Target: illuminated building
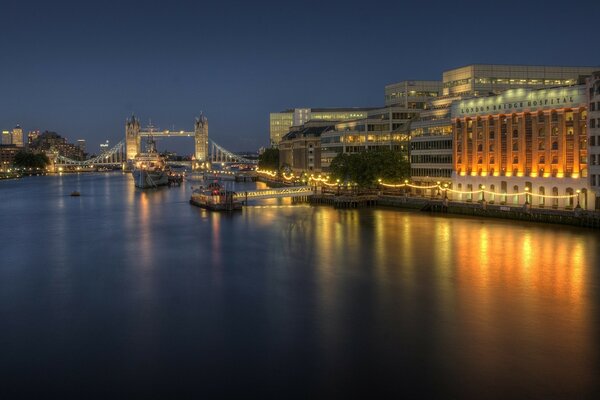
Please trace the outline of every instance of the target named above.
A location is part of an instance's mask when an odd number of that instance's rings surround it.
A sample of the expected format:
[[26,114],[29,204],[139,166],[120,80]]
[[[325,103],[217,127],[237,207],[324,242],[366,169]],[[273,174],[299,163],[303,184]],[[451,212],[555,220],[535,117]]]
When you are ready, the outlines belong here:
[[363,118],[367,116],[367,112],[374,108],[295,108],[276,113],[270,113],[270,138],[271,146],[277,147],[282,137],[294,126],[300,126],[311,120],[320,121],[342,121]]
[[21,148],[15,145],[9,144],[2,144],[0,147],[0,172],[6,172],[12,167],[14,162],[15,156],[21,149]]
[[[461,199],[471,201],[483,200],[483,194],[477,191],[484,188],[491,193],[484,198],[495,203],[523,204],[525,196],[534,207],[574,208],[577,203],[576,193],[580,191],[581,208],[591,208],[589,190],[587,157],[588,153],[587,112],[587,98],[584,85],[544,89],[512,89],[497,95],[467,99],[454,102],[451,108],[453,131],[453,186],[455,190],[467,192]],[[478,198],[473,198],[472,191],[476,191]]]
[[442,82],[438,81],[404,81],[391,84],[385,86],[385,106],[399,106],[412,109],[424,109],[429,101],[436,98],[441,95]]
[[594,208],[600,211],[600,71],[596,71],[587,81],[588,109],[588,124],[589,138],[588,142],[589,162],[589,171],[590,187],[595,195],[595,203]]
[[81,150],[85,155],[86,152],[86,141],[83,139],[78,139],[76,144]]
[[12,144],[12,136],[10,131],[6,130],[2,131],[2,137],[1,144],[6,145],[8,145]]
[[18,124],[12,131],[11,136],[12,140],[12,144],[18,147],[23,147],[24,145],[23,135],[23,131],[21,127]]
[[321,169],[321,146],[320,142],[322,134],[327,131],[333,129],[334,123],[327,121],[308,121],[304,125],[292,127],[290,131],[282,137],[279,143],[279,161],[280,167],[288,168],[295,173],[310,172],[319,172]]
[[367,117],[361,119],[336,123],[333,129],[329,130],[321,135],[321,167],[323,171],[327,171],[333,159],[339,154],[345,153],[349,154],[385,148],[396,151],[403,152],[408,160],[408,145],[409,139],[408,130],[410,121],[418,116],[418,110],[392,106],[369,111]]
[[34,130],[36,131],[29,131],[27,135],[27,143],[29,147],[37,138],[38,138],[40,134],[39,130]]
[[105,143],[102,143],[99,145],[100,149],[100,154],[101,154],[109,150],[109,140],[106,140]]
[[66,139],[54,132],[45,131],[32,141],[31,145],[29,146],[32,151],[37,152],[51,153],[54,154],[59,155],[76,160],[84,160],[84,153],[76,144],[68,143]]
[[451,183],[450,179],[453,169],[452,123],[450,113],[452,103],[467,98],[493,95],[514,88],[533,89],[580,84],[584,83],[584,77],[590,75],[595,67],[574,67],[474,64],[442,72],[442,95],[436,98],[431,98],[419,119],[411,123],[411,176],[413,181],[420,183],[429,183],[439,181],[443,183]]

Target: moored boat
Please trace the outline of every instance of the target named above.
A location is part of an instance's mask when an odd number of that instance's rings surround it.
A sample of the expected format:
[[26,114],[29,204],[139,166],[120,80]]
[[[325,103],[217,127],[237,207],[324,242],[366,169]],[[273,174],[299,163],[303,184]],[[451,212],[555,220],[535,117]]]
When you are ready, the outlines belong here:
[[135,186],[139,188],[152,188],[169,184],[169,173],[164,158],[160,156],[156,150],[155,143],[153,139],[149,136],[147,143],[146,151],[137,155],[133,161],[133,166],[132,175],[134,179]]
[[242,209],[242,202],[237,199],[235,191],[230,191],[223,188],[221,186],[217,181],[209,184],[206,188],[202,187],[193,191],[190,201],[190,204],[214,211],[236,211]]

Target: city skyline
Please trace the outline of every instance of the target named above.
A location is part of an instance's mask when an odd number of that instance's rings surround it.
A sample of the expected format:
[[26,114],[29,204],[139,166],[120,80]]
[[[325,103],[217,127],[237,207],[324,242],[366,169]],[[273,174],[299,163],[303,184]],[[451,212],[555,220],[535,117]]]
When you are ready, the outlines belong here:
[[[552,8],[519,3],[519,13],[510,16],[511,31],[496,37],[478,33],[504,22],[505,16],[494,12],[494,5],[477,4],[477,15],[486,15],[463,25],[450,22],[475,9],[437,2],[423,14],[420,8],[376,1],[366,10],[356,2],[304,3],[303,7],[269,2],[252,3],[235,2],[225,5],[185,6],[175,3],[165,6],[156,2],[146,2],[143,8],[130,3],[74,6],[66,13],[63,2],[53,5],[9,2],[5,27],[0,43],[6,60],[0,80],[0,129],[11,129],[19,123],[25,130],[55,131],[72,141],[84,138],[92,149],[107,139],[116,144],[124,134],[125,119],[133,113],[145,124],[151,120],[160,129],[191,129],[194,119],[202,112],[209,118],[212,138],[233,151],[249,151],[269,144],[269,112],[296,107],[378,107],[384,104],[384,86],[401,80],[420,79],[440,79],[443,70],[474,63],[545,65],[598,65],[598,60],[582,39],[591,36],[591,27],[584,23],[570,27],[552,40],[510,42],[510,51],[498,51],[509,32],[519,32],[533,40],[552,26],[559,26],[563,17]],[[600,7],[591,1],[578,1],[571,6],[575,12],[592,13]],[[178,141],[167,144],[175,151],[190,148],[192,143]],[[557,58],[554,48],[569,49]],[[449,27],[430,30],[427,26],[445,26]],[[422,18],[404,18],[416,14]],[[527,18],[535,12],[536,19]]]

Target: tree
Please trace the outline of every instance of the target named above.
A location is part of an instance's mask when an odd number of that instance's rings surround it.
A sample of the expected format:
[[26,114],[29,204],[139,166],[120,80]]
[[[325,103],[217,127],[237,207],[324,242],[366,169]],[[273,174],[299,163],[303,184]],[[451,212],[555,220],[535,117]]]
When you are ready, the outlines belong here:
[[410,176],[410,165],[406,157],[401,153],[387,149],[368,151],[352,154],[340,154],[333,159],[330,168],[331,173],[333,178],[357,183],[359,186],[366,187],[375,185],[379,179],[388,182],[400,182]]
[[259,168],[265,170],[279,170],[279,150],[275,148],[269,148],[264,151],[259,157],[258,164]]
[[15,154],[15,158],[13,163],[15,167],[25,169],[45,169],[50,163],[50,161],[46,155],[42,153],[35,153],[24,150],[21,150]]

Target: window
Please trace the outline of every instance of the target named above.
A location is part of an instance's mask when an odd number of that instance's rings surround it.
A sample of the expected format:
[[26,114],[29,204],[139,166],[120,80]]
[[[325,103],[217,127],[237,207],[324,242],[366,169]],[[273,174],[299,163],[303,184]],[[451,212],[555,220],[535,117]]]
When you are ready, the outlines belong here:
[[490,156],[489,160],[489,164],[493,164],[495,163],[495,159],[494,156]]
[[489,139],[493,140],[494,138],[495,140],[495,135],[494,131],[490,131],[489,134]]
[[543,155],[542,154],[539,158],[539,162],[537,163],[541,164],[545,164],[545,156]]
[[541,140],[538,143],[538,150],[545,150],[545,141]]
[[518,130],[514,130],[513,133],[513,138],[518,138]]
[[596,175],[592,174],[594,175],[591,175],[591,184],[592,186],[596,186]]
[[558,143],[557,141],[553,141],[552,144],[552,150],[558,150]]
[[595,106],[597,105],[593,102],[591,102],[590,105],[590,111],[595,111]]
[[557,127],[553,127],[552,130],[552,136],[557,136],[558,134],[558,129]]
[[515,155],[513,157],[513,164],[518,164],[519,160],[518,162],[518,157],[519,156]]
[[495,147],[493,144],[490,144],[489,147],[489,151],[492,152],[494,151]]
[[481,152],[483,147],[481,143],[479,145],[478,143],[477,150],[477,151]]
[[596,126],[596,120],[592,118],[591,120],[590,118],[590,128],[595,128]]
[[540,128],[538,132],[538,136],[541,137],[545,137],[545,132],[544,128]]
[[595,146],[595,136],[590,136],[590,146]]
[[512,150],[514,151],[518,151],[518,142],[516,141],[514,141],[512,145]]

